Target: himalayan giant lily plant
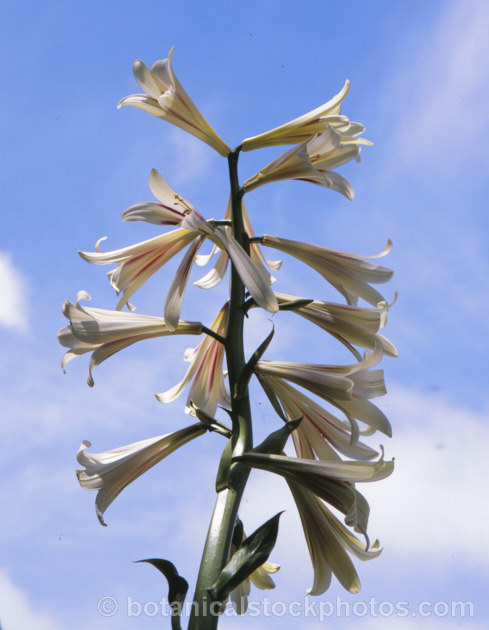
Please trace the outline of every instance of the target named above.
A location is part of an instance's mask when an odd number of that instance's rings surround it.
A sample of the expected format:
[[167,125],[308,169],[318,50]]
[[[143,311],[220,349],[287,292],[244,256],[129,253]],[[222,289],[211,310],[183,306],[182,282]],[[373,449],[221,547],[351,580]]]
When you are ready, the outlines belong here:
[[[93,369],[113,355],[140,340],[169,335],[192,335],[200,337],[200,344],[185,353],[189,366],[181,382],[156,396],[164,404],[188,390],[185,410],[194,424],[101,453],[91,453],[89,441],[82,442],[77,457],[81,469],[76,472],[81,487],[96,491],[95,510],[102,526],[107,508],[130,483],[186,443],[207,434],[222,443],[222,457],[217,471],[215,508],[210,523],[192,603],[189,628],[214,629],[229,598],[238,613],[245,612],[251,583],[264,590],[275,587],[271,576],[280,567],[267,561],[278,534],[279,513],[248,536],[237,514],[251,469],[260,469],[284,478],[296,503],[315,574],[309,594],[318,596],[329,588],[333,574],[346,590],[357,593],[361,586],[351,556],[367,561],[380,555],[378,540],[371,544],[367,535],[369,507],[357,484],[380,480],[391,474],[393,465],[363,439],[377,432],[391,436],[389,420],[370,400],[385,393],[383,370],[377,367],[384,355],[396,356],[396,349],[379,331],[384,327],[389,304],[375,286],[390,281],[392,271],[370,260],[389,253],[390,245],[376,256],[364,256],[276,236],[255,234],[242,199],[256,188],[277,181],[295,179],[320,185],[353,199],[352,185],[335,169],[359,156],[361,145],[371,144],[361,137],[364,127],[340,112],[350,83],[324,105],[266,133],[246,138],[233,150],[214,132],[173,73],[171,55],[149,67],[137,60],[133,73],[143,92],[122,99],[118,107],[131,105],[177,126],[206,143],[228,161],[230,200],[220,220],[207,220],[154,169],[148,183],[156,200],[132,205],[121,214],[124,221],[143,221],[163,228],[161,233],[148,240],[112,251],[104,251],[97,242],[96,252],[80,252],[82,259],[96,265],[114,265],[107,275],[119,298],[114,311],[86,306],[91,295],[82,290],[62,307],[69,324],[59,331],[59,342],[67,348],[62,367],[79,355],[90,353],[88,384],[93,387]],[[342,343],[351,354],[351,361],[343,365],[273,360],[273,330],[250,356],[244,355],[244,326],[252,308],[268,311],[275,327],[280,325],[281,311],[288,311],[299,321],[307,320]],[[316,271],[340,294],[335,302],[323,301],[324,282],[318,279],[316,295],[292,295],[274,291],[271,270],[278,271],[281,262],[266,261],[261,247],[281,251]],[[230,272],[229,299],[216,307],[215,320],[205,323],[182,319],[183,301],[192,267],[214,261],[214,267],[195,285],[212,290]],[[171,259],[181,253],[181,259],[164,303],[163,316],[138,314],[131,303],[138,289]],[[249,386],[254,377],[276,412],[276,429],[260,444],[254,443]],[[182,605],[189,585],[169,560],[150,560],[168,578],[173,628],[180,628]],[[241,184],[238,175],[239,153],[280,145],[288,146],[286,151]],[[205,241],[210,241],[210,254],[198,254]],[[295,456],[284,453],[288,442],[293,445]]]

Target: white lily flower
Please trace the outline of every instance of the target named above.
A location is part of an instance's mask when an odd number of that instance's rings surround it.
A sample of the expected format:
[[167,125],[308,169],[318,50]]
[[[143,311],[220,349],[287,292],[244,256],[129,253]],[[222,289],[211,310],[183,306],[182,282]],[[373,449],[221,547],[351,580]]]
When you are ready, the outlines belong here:
[[202,219],[202,218],[191,204],[174,190],[166,180],[156,169],[152,169],[149,179],[149,186],[152,193],[161,203],[145,202],[133,205],[124,211],[121,218],[127,222],[142,221],[158,225],[176,225],[180,224],[187,214],[193,211]]
[[88,352],[92,353],[89,366],[88,385],[93,386],[92,370],[105,360],[117,352],[141,340],[174,334],[190,334],[197,335],[202,333],[202,324],[198,322],[179,321],[177,327],[171,331],[163,318],[109,310],[85,307],[80,304],[80,300],[90,300],[91,296],[86,291],[79,291],[76,297],[76,304],[66,300],[63,306],[63,314],[70,320],[70,325],[61,329],[58,334],[58,339],[61,345],[69,348],[62,360],[63,371],[70,360]]
[[168,122],[188,132],[214,148],[219,154],[226,158],[230,152],[230,148],[216,133],[195,105],[178,80],[173,71],[171,63],[171,58],[175,48],[171,48],[168,58],[155,62],[150,69],[142,61],[138,60],[133,65],[134,78],[146,94],[131,95],[122,99],[117,106],[119,108],[125,105],[132,105]]
[[364,131],[364,127],[359,123],[352,122],[345,116],[340,114],[341,106],[349,91],[350,83],[348,79],[340,92],[327,102],[311,111],[287,123],[259,135],[245,139],[241,144],[243,152],[269,146],[299,144],[309,139],[313,134],[325,131],[328,125],[345,135],[356,136]]
[[360,255],[306,243],[266,235],[261,238],[261,243],[265,246],[280,250],[296,258],[312,268],[343,295],[349,305],[356,306],[359,298],[363,299],[374,306],[385,301],[384,297],[370,285],[389,282],[393,274],[392,270],[362,259],[383,257],[391,251],[392,245],[390,239],[384,250],[375,256]]
[[[309,303],[293,309],[293,312],[312,322],[336,338],[348,348],[358,360],[362,359],[359,353],[352,344],[368,349],[373,349],[376,343],[380,344],[385,355],[397,357],[397,351],[391,342],[378,332],[386,323],[386,313],[389,308],[387,302],[380,302],[376,305],[376,309],[362,308],[317,300],[313,300]],[[274,292],[280,304],[304,299],[300,297]]]
[[[196,349],[187,349],[184,359],[192,364],[190,366],[181,382],[166,392],[156,394],[157,399],[165,403],[171,402],[178,397],[189,384],[193,380],[187,399],[186,413],[196,415],[189,402],[191,402],[210,416],[214,416],[219,402],[230,407],[230,399],[225,382],[223,370],[223,363],[225,355],[224,345],[210,336],[206,336]],[[227,329],[228,312],[229,308],[227,303],[221,310],[210,328],[218,334],[225,337]]]
[[334,461],[338,459],[336,451],[348,457],[358,460],[368,460],[377,456],[378,452],[358,440],[359,429],[351,418],[349,422],[340,419],[280,378],[261,375],[260,380],[268,389],[272,390],[282,406],[288,421],[303,418],[296,430],[291,434],[298,457],[304,458]]
[[346,524],[352,526],[367,537],[367,528],[369,512],[369,506],[364,497],[356,491],[353,484],[357,482],[377,481],[385,478],[391,474],[394,466],[394,462],[384,462],[383,457],[376,462],[346,462],[336,457],[334,461],[321,461],[304,458],[294,458],[280,455],[248,452],[235,459],[251,467],[268,471],[282,476],[289,482],[301,484],[344,514]]
[[[229,232],[226,227],[219,227],[213,228],[206,224],[207,230],[204,234],[219,247],[227,253],[247,289],[258,305],[268,311],[273,313],[278,311],[278,304],[275,296],[270,287],[270,276],[261,262],[257,265],[243,248],[233,237]],[[190,213],[181,223],[182,227],[187,227],[193,230],[198,229],[198,219],[194,213]]]
[[[363,360],[353,365],[338,366],[292,362],[270,361],[259,361],[255,367],[255,371],[259,377],[268,376],[284,379],[307,389],[341,410],[349,420],[354,419],[362,421],[374,430],[378,430],[391,437],[392,432],[390,424],[387,418],[376,406],[369,402],[370,398],[386,394],[383,371],[369,369],[378,363],[382,356],[381,346],[377,344],[373,353],[365,352]],[[353,422],[352,429],[356,429]]]
[[92,444],[88,441],[83,441],[77,455],[77,461],[86,469],[76,471],[79,483],[83,488],[91,490],[98,490],[95,504],[97,516],[102,525],[106,525],[103,519],[104,512],[125,487],[166,457],[185,444],[206,432],[207,427],[199,423],[170,434],[144,440],[98,454],[89,453],[85,452]]
[[88,262],[97,265],[118,264],[117,268],[109,272],[108,276],[111,284],[118,294],[123,293],[117,305],[118,310],[124,306],[135,292],[151,276],[179,252],[197,238],[199,238],[199,234],[187,229],[180,228],[167,233],[131,246],[107,252],[101,251],[97,242],[96,252],[79,252],[80,256]]
[[[269,275],[264,269],[256,264],[225,228],[217,227],[206,221],[192,209],[189,214],[185,214],[180,221],[180,228],[138,244],[109,252],[101,251],[97,242],[96,252],[79,252],[81,257],[92,264],[101,265],[118,263],[118,267],[108,273],[109,281],[118,294],[124,293],[116,306],[119,310],[126,304],[133,310],[128,301],[138,288],[169,260],[189,244],[194,243],[183,260],[170,287],[164,310],[168,327],[174,330],[179,319],[183,296],[188,280],[192,265],[204,238],[208,238],[219,247],[226,250],[248,290],[257,303],[270,312],[278,311],[277,301],[270,287]],[[154,217],[154,209],[149,209],[149,213]]]
[[332,170],[355,158],[358,162],[360,151],[359,144],[372,144],[366,140],[354,137],[342,138],[341,134],[334,130],[330,125],[320,134],[315,134],[298,146],[294,147],[277,158],[252,177],[245,181],[242,189],[247,192],[267,183],[290,179],[296,179],[318,184],[341,193],[351,200],[354,194],[351,184],[342,176]]
[[[213,269],[202,278],[194,283],[197,286],[204,289],[209,289],[218,285],[221,281],[226,273],[229,257],[226,251],[215,246],[208,256],[198,256],[195,262],[199,265],[203,265],[207,264],[215,253],[219,251],[217,262]],[[267,277],[270,285],[276,280],[266,269],[265,265],[274,270],[278,270],[283,262],[279,261],[271,261],[265,260],[258,243],[249,243],[250,257],[253,262],[260,270],[261,275]],[[242,212],[244,227],[248,238],[254,238],[255,234],[250,219],[243,202],[242,203]],[[231,201],[229,201],[224,219],[231,219]]]
[[362,560],[368,560],[378,556],[382,552],[378,548],[378,540],[369,549],[364,545],[339,521],[319,498],[301,485],[292,482],[288,482],[299,512],[314,570],[314,580],[313,585],[307,592],[313,595],[319,595],[323,593],[329,588],[333,572],[345,589],[352,593],[360,592],[361,585],[356,571],[347,552],[351,553]]

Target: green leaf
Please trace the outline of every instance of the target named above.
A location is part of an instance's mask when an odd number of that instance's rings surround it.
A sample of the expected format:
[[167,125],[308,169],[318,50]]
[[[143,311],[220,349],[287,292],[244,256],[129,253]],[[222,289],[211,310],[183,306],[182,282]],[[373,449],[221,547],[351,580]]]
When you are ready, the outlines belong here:
[[300,298],[295,300],[279,304],[279,310],[284,311],[296,310],[302,307],[306,306],[314,301],[313,299]]
[[243,540],[243,536],[244,528],[241,519],[237,518],[235,526],[233,531],[232,544],[235,548],[239,548]]
[[189,407],[191,407],[195,412],[196,416],[201,422],[207,426],[210,431],[214,431],[226,437],[231,437],[232,433],[230,429],[225,425],[214,418],[208,414],[202,409],[200,408],[191,400],[189,403]]
[[286,443],[291,434],[300,424],[302,420],[302,416],[301,418],[287,422],[284,426],[272,433],[260,444],[251,450],[251,452],[270,454],[282,454]]
[[167,580],[169,586],[168,597],[168,601],[172,609],[172,628],[175,630],[180,629],[180,616],[182,612],[182,605],[185,599],[189,586],[187,581],[181,576],[178,573],[175,566],[169,560],[155,558],[136,561],[151,564],[163,574]]
[[216,479],[216,492],[218,493],[224,489],[229,487],[229,481],[233,450],[233,440],[229,439],[224,449],[222,454],[218,471]]
[[272,329],[270,333],[255,351],[249,360],[243,368],[236,385],[234,395],[236,399],[243,397],[253,374],[254,369],[256,365],[261,358],[268,347],[274,335],[274,327],[272,323]]
[[247,538],[242,543],[232,557],[228,564],[223,568],[216,581],[208,591],[215,601],[223,602],[229,595],[238,586],[267,560],[275,544],[278,533],[279,518],[283,512],[280,512],[266,522]]
[[261,378],[257,373],[256,376],[274,409],[276,412],[284,422],[288,421],[286,416],[278,399],[273,390],[265,380]]

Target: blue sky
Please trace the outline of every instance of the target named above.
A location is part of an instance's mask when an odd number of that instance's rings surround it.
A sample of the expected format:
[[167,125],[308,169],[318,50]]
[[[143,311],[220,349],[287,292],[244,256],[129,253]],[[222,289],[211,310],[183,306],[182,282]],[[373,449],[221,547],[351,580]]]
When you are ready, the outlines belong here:
[[[109,235],[107,248],[122,247],[157,234],[154,226],[120,223],[120,213],[132,203],[152,199],[146,181],[154,167],[207,218],[223,216],[228,195],[226,164],[212,149],[165,123],[133,108],[115,109],[119,98],[138,91],[130,68],[137,57],[151,64],[175,46],[174,66],[179,79],[219,134],[232,146],[326,102],[350,78],[352,87],[342,111],[365,125],[374,146],[362,151],[362,163],[341,168],[356,189],[353,203],[335,193],[298,182],[268,185],[251,194],[246,203],[256,231],[367,254],[379,252],[391,237],[395,247],[385,263],[396,271],[385,295],[399,299],[390,312],[386,333],[399,349],[400,359],[384,359],[389,394],[378,402],[394,424],[394,439],[384,443],[388,457],[396,456],[396,475],[364,491],[371,504],[371,532],[385,546],[381,558],[358,567],[364,590],[353,598],[336,583],[320,600],[409,602],[414,611],[419,602],[473,601],[474,616],[335,616],[330,627],[397,630],[486,627],[489,613],[485,600],[489,561],[484,525],[489,517],[483,476],[489,432],[486,385],[489,320],[487,236],[489,97],[489,7],[484,0],[332,2],[195,2],[49,2],[7,1],[0,10],[0,46],[2,59],[1,180],[0,286],[1,404],[0,620],[3,630],[120,630],[163,627],[161,616],[127,615],[127,601],[159,601],[166,590],[156,571],[130,561],[152,556],[169,557],[193,584],[213,500],[213,479],[220,445],[209,437],[183,448],[127,489],[107,511],[107,529],[96,522],[93,493],[81,491],[74,475],[76,451],[82,439],[90,439],[96,452],[175,430],[186,424],[182,399],[164,407],[152,395],[172,386],[184,374],[183,352],[194,340],[162,339],[125,351],[96,370],[93,390],[85,385],[87,361],[79,359],[62,375],[56,333],[64,323],[60,308],[82,288],[92,293],[94,307],[113,308],[117,302],[102,269],[85,264],[76,250],[91,250],[99,237]],[[303,600],[313,576],[300,525],[284,483],[255,473],[241,511],[249,532],[280,509],[287,508],[272,559],[282,564],[270,601]],[[336,355],[323,337],[307,325],[298,335],[293,318],[281,318],[269,358],[330,362]],[[184,304],[184,316],[210,322],[224,295],[224,285],[211,296],[190,288]],[[316,292],[321,280],[287,260],[278,276],[277,289]],[[160,315],[173,264],[139,293],[139,312]],[[279,627],[283,618],[223,619],[223,629]],[[243,155],[240,168],[242,182],[281,150]],[[253,414],[264,435],[278,425],[257,389]],[[104,595],[118,599],[119,611],[110,618],[97,613],[97,603]],[[252,320],[249,347],[268,329],[267,317]],[[288,624],[303,629],[323,626],[317,618],[298,617]]]

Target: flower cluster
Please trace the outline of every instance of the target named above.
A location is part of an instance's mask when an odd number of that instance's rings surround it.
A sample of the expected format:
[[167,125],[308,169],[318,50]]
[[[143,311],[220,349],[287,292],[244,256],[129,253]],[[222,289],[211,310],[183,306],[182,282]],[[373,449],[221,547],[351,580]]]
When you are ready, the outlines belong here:
[[[353,199],[353,187],[336,169],[347,162],[359,159],[361,145],[371,144],[360,136],[365,128],[340,112],[349,88],[349,81],[334,98],[316,109],[270,131],[244,140],[234,152],[214,131],[178,81],[171,65],[173,49],[168,57],[149,68],[139,60],[134,65],[134,76],[145,93],[124,97],[118,105],[132,105],[177,126],[205,142],[223,157],[265,147],[292,145],[233,192],[222,219],[207,219],[154,169],[148,183],[155,200],[130,205],[122,214],[123,222],[141,221],[168,229],[145,241],[110,251],[102,251],[99,239],[94,252],[79,252],[84,261],[97,265],[116,265],[107,275],[119,298],[115,311],[88,307],[80,302],[91,299],[87,291],[79,291],[74,302],[66,301],[62,311],[70,323],[59,331],[59,342],[68,349],[62,361],[63,369],[73,358],[90,352],[88,384],[93,387],[92,370],[114,354],[139,341],[172,335],[204,335],[197,347],[186,351],[184,359],[191,363],[181,382],[155,397],[166,404],[189,388],[185,411],[200,421],[171,433],[97,454],[86,452],[91,443],[83,441],[76,459],[84,469],[76,472],[82,487],[97,490],[96,513],[102,525],[105,510],[127,485],[182,445],[210,431],[228,439],[233,451],[218,483],[231,485],[231,470],[262,469],[284,477],[297,505],[314,570],[314,578],[310,593],[317,596],[327,590],[333,574],[348,591],[357,592],[361,586],[350,555],[365,561],[380,554],[378,540],[371,546],[367,535],[369,507],[356,485],[380,480],[391,474],[394,465],[364,440],[377,432],[391,436],[389,420],[371,400],[385,393],[384,372],[378,366],[384,355],[397,357],[395,346],[382,334],[390,304],[375,286],[390,281],[393,271],[371,260],[388,254],[391,243],[377,256],[364,256],[270,235],[256,236],[242,196],[265,184],[282,180],[302,180],[329,188]],[[236,312],[241,319],[253,307],[263,308],[280,320],[279,311],[286,310],[318,326],[318,334],[328,334],[345,346],[353,357],[352,363],[337,365],[284,361],[263,358],[268,343],[260,347],[233,382],[227,371],[239,351],[243,330],[236,332]],[[277,446],[273,439],[254,449],[242,438],[243,413],[241,401],[247,397],[247,384],[253,373],[292,437],[296,457],[284,454],[286,439]],[[209,326],[180,318],[192,268],[209,264],[216,255],[215,266],[194,284],[206,290],[217,286],[232,266],[234,287],[240,286],[242,301],[236,301],[236,289]],[[266,261],[261,246],[281,251],[320,274],[339,295],[340,302],[323,301],[322,296],[297,296],[274,291],[272,271],[278,271],[282,261]],[[163,304],[162,316],[139,315],[128,300],[170,260],[183,253]],[[245,575],[230,595],[240,613],[247,607],[235,603],[247,599],[250,581],[261,588],[274,588],[270,576],[279,566],[266,562]],[[230,429],[215,418],[221,405],[233,419]],[[212,246],[208,255],[198,253],[205,240]],[[240,539],[228,551],[228,559],[240,549]]]

